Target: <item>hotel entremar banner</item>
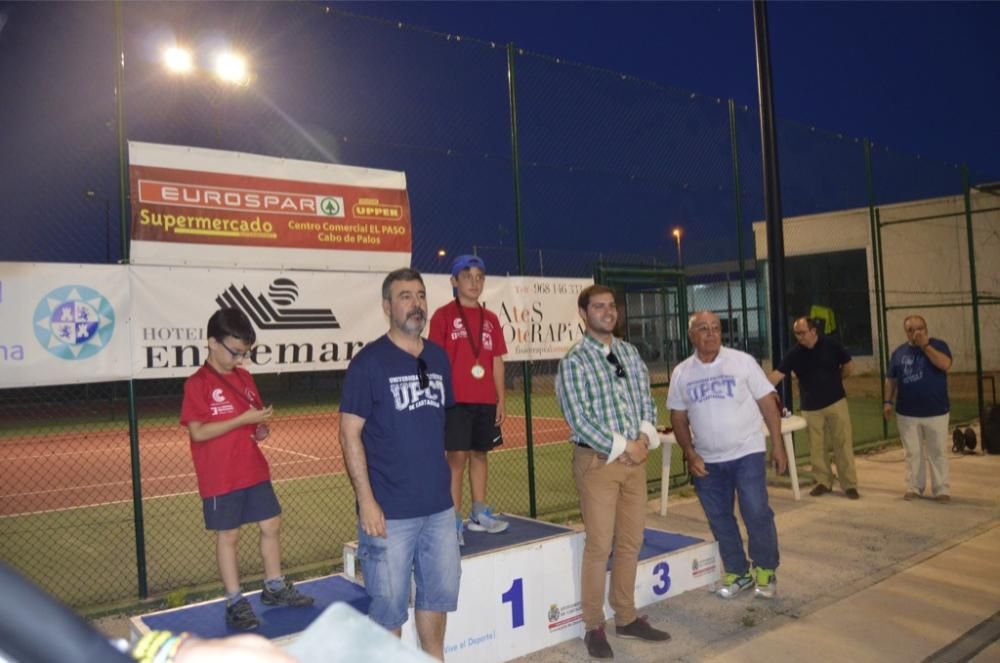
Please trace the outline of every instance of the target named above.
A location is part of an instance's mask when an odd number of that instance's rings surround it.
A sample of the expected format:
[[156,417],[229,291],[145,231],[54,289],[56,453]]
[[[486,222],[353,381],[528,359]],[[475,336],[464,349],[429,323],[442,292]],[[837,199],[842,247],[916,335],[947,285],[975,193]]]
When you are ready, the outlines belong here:
[[132,142],[128,143],[131,201],[131,262],[136,264],[308,269],[346,271],[387,271],[410,262],[412,239],[411,217],[404,173],[199,148]]

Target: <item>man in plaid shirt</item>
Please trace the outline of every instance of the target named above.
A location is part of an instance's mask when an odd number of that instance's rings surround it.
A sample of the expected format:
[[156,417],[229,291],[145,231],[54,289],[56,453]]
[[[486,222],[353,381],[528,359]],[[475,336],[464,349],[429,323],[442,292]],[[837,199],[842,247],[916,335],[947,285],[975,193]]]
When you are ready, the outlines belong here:
[[614,610],[617,636],[658,642],[670,639],[669,633],[650,626],[644,617],[638,617],[633,599],[638,557],[643,538],[646,503],[646,460],[648,452],[661,444],[655,427],[656,407],[651,394],[648,370],[634,346],[613,336],[618,317],[613,290],[597,284],[581,291],[578,300],[579,313],[586,326],[586,335],[560,360],[555,392],[569,426],[574,447],[573,469],[586,535],[581,572],[581,600],[588,652],[592,658],[613,658],[613,653],[605,635],[603,608],[606,566],[614,544],[609,603]]

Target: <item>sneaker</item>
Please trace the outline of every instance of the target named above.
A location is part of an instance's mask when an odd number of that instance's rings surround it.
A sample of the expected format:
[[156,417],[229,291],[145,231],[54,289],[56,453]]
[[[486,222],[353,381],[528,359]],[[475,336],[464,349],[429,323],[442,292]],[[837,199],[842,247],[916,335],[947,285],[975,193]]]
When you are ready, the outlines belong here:
[[908,491],[904,494],[903,499],[906,501],[911,501],[918,498],[918,494],[916,492]]
[[723,579],[722,585],[717,592],[720,597],[728,599],[732,598],[755,583],[749,571],[741,575],[733,573],[726,573]]
[[623,638],[634,638],[649,641],[665,641],[671,638],[670,634],[665,631],[657,629],[649,625],[648,621],[648,617],[644,615],[638,618],[628,625],[622,626],[616,626],[616,636]]
[[832,490],[824,484],[818,483],[810,492],[810,496],[820,496],[829,492]]
[[860,499],[860,495],[856,488],[849,488],[845,490],[845,494],[847,498],[852,500],[856,500]]
[[469,531],[484,532],[495,534],[505,531],[509,526],[508,522],[500,519],[494,515],[488,506],[483,512],[470,514],[468,525]]
[[240,600],[226,607],[226,622],[230,627],[241,630],[249,630],[257,628],[260,624],[259,620],[254,613],[249,601],[245,598],[241,598]]
[[284,585],[279,591],[270,591],[265,584],[260,596],[261,603],[268,605],[279,605],[295,607],[307,607],[313,605],[315,598],[303,594],[293,585],[291,581],[285,580]]
[[774,570],[760,568],[756,568],[754,573],[755,579],[755,596],[757,597],[769,599],[774,597],[776,593],[776,576]]
[[944,504],[951,501],[950,495],[946,494],[940,494],[934,497],[936,502]]
[[584,640],[590,657],[597,659],[608,659],[613,658],[613,652],[607,639],[603,626],[596,629],[590,630],[586,632]]
[[465,546],[464,535],[464,524],[461,518],[456,518],[457,539],[460,547]]

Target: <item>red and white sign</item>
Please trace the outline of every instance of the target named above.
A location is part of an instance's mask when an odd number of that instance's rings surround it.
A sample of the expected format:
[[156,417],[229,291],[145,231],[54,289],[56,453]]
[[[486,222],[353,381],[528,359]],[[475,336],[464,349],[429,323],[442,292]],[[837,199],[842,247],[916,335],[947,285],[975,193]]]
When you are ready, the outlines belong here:
[[404,173],[197,148],[130,142],[131,214],[131,262],[141,264],[286,268],[345,271],[386,271],[410,262],[412,231]]

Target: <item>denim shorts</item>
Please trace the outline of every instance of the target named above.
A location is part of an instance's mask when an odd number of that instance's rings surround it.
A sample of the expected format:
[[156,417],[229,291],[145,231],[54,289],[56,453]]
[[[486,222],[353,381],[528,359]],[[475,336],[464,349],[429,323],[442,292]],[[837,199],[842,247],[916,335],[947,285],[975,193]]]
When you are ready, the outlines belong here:
[[237,490],[218,496],[203,499],[203,512],[206,529],[218,531],[237,529],[244,524],[264,521],[281,514],[281,508],[270,481],[265,481],[243,489]]
[[358,556],[366,590],[371,599],[368,615],[372,620],[387,629],[397,629],[407,621],[412,574],[416,587],[414,606],[416,610],[435,612],[449,612],[457,609],[461,570],[460,555],[455,529],[455,511],[450,508],[439,513],[410,519],[386,520],[386,538],[367,536],[359,526]]

